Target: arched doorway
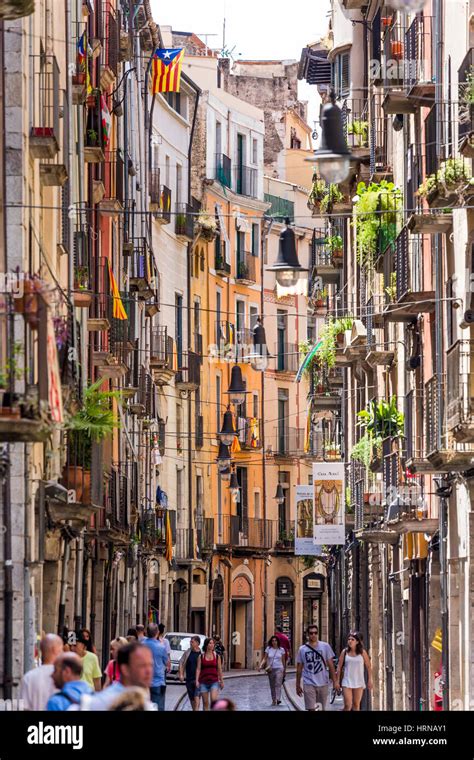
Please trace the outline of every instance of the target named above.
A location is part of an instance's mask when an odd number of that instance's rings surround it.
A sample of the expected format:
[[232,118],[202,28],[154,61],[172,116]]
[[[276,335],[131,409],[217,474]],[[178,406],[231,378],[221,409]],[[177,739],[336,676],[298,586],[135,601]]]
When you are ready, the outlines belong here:
[[224,584],[222,576],[220,575],[214,580],[213,587],[212,618],[212,635],[216,634],[220,635],[222,640],[224,638],[223,621]]
[[294,585],[290,578],[286,577],[278,577],[275,583],[275,631],[279,626],[290,641],[292,650],[294,649],[293,643],[294,639]]
[[323,575],[315,573],[310,573],[303,578],[303,618],[302,643],[306,642],[306,629],[311,624],[317,624],[321,636],[322,630],[322,598],[324,590],[325,579]]
[[187,630],[187,597],[188,587],[186,583],[183,579],[177,579],[173,585],[173,630],[177,632],[181,631],[186,632]]
[[232,668],[248,668],[252,666],[252,633],[253,629],[252,612],[252,589],[250,581],[245,575],[239,575],[232,581],[232,622],[230,664]]

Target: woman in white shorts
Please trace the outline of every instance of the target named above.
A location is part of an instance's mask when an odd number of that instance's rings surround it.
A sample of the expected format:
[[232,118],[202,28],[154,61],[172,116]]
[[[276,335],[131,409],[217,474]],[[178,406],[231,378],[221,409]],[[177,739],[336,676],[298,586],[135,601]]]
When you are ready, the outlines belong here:
[[364,670],[367,669],[368,679],[367,688],[372,689],[372,674],[370,658],[363,646],[361,634],[354,631],[349,634],[347,642],[347,646],[341,653],[339,658],[337,674],[337,682],[342,686],[344,701],[344,711],[360,711],[360,706],[363,694],[366,687]]

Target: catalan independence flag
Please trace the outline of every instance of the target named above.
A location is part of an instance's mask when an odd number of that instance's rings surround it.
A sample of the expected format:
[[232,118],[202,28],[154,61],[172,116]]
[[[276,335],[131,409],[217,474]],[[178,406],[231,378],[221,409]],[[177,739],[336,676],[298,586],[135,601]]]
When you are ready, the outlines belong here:
[[111,267],[109,259],[108,262],[109,276],[113,299],[113,318],[120,320],[127,320],[128,318],[127,312],[125,310],[120,293],[116,280]]
[[152,57],[152,65],[151,90],[152,94],[164,92],[180,92],[180,83],[182,63],[185,51],[184,48],[173,49],[171,48],[157,48]]
[[168,510],[166,510],[165,536],[165,552],[164,556],[168,563],[171,563],[173,558],[173,553],[172,544],[173,546],[172,537],[172,533],[170,519]]

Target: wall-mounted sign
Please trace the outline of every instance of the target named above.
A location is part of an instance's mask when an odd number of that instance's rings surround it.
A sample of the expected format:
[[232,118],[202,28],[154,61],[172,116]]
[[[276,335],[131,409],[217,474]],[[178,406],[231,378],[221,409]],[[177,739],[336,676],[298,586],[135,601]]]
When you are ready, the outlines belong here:
[[295,520],[295,555],[306,555],[315,556],[321,553],[320,547],[314,545],[314,520],[313,497],[313,486],[309,485],[296,485],[295,507],[296,511]]
[[314,543],[330,545],[337,544],[345,544],[345,521],[344,512],[345,504],[344,497],[345,493],[344,482],[345,475],[344,463],[313,463],[314,513]]

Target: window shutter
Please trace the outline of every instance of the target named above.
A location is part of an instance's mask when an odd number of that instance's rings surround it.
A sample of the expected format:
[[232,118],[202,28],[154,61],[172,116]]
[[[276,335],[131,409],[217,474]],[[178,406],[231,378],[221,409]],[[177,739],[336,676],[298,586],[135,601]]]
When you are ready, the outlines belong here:
[[349,95],[350,91],[350,52],[346,52],[341,54],[340,59],[340,95],[345,96]]
[[252,227],[252,255],[258,258],[259,252],[259,225],[253,222]]

